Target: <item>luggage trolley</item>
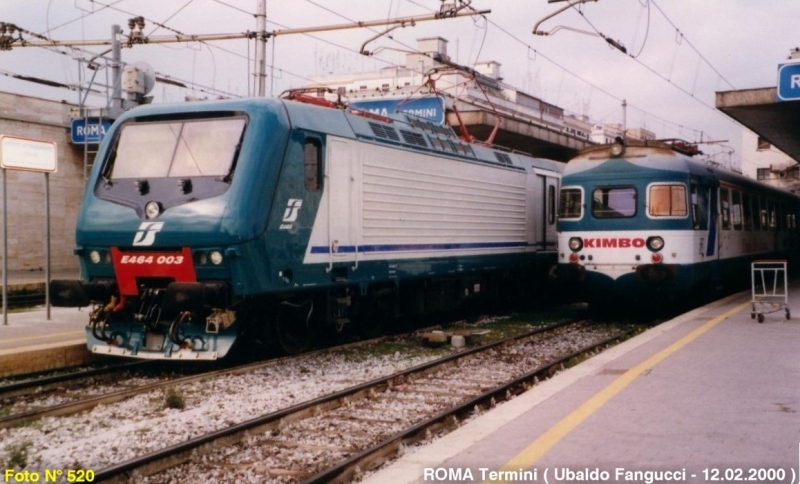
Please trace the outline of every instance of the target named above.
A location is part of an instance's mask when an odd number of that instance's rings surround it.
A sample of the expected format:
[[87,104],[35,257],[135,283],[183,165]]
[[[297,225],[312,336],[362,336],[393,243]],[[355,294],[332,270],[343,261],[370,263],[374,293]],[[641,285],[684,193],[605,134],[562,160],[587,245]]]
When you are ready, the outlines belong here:
[[[788,287],[787,260],[758,260],[751,263],[751,273],[752,303],[751,319],[757,317],[758,323],[763,323],[765,314],[776,312],[784,310],[786,319],[790,319],[790,310],[788,306]],[[757,311],[757,305],[764,309]]]

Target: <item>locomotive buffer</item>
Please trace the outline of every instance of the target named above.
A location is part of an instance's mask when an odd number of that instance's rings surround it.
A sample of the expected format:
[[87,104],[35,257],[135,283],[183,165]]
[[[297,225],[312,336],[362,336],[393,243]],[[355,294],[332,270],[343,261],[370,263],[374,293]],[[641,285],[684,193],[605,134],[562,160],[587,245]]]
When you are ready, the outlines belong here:
[[[751,279],[752,297],[751,301],[752,307],[750,315],[752,319],[757,317],[759,323],[764,323],[764,314],[767,314],[784,310],[786,319],[790,320],[790,310],[788,306],[788,287],[787,260],[756,260],[751,263]],[[757,311],[757,306],[767,310]]]

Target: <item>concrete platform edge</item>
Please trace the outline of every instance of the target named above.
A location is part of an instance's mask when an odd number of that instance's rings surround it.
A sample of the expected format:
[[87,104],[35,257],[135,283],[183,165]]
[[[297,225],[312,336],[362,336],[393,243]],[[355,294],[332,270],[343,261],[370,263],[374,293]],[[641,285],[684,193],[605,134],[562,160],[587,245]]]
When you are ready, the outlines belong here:
[[737,293],[688,312],[624,342],[545,381],[523,394],[482,415],[432,443],[399,459],[385,468],[377,471],[363,480],[362,483],[375,484],[390,482],[398,484],[413,483],[421,480],[423,476],[423,468],[436,468],[447,460],[461,453],[502,426],[512,421],[535,406],[582,378],[598,371],[606,364],[684,323],[691,321],[704,313],[738,300],[744,302],[750,298],[750,290]]
[[14,350],[6,350],[0,351],[0,377],[4,377],[81,365],[103,358],[93,354],[88,350],[85,339],[80,339],[51,344],[45,344],[31,347],[21,352]]

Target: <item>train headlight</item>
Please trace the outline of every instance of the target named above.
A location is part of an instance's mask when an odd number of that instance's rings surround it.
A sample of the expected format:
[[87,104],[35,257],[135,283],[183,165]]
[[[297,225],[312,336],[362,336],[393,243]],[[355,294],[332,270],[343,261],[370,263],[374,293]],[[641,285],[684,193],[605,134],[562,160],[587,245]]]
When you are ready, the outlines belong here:
[[614,157],[620,157],[624,152],[624,145],[620,143],[616,143],[611,146],[610,151],[611,155]]
[[223,260],[223,256],[221,252],[215,250],[215,251],[210,252],[209,257],[210,260],[212,264],[216,265],[220,265],[221,264]]
[[93,250],[89,252],[89,258],[92,263],[96,264],[100,263],[101,259],[101,257],[100,253],[96,250]]
[[647,247],[650,251],[655,252],[662,250],[665,244],[663,238],[656,236],[652,236],[647,239],[646,244]]
[[569,239],[568,244],[569,248],[574,252],[576,252],[580,251],[583,247],[583,243],[581,238],[579,237],[573,237]]
[[145,204],[145,215],[147,219],[152,219],[157,217],[161,212],[161,206],[158,202],[152,201]]

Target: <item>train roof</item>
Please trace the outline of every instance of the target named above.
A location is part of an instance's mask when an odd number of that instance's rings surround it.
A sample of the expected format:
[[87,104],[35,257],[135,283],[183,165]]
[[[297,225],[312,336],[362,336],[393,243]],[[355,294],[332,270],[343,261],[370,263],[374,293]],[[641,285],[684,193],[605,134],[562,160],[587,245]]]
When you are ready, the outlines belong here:
[[[293,127],[366,142],[454,158],[516,170],[535,168],[560,173],[564,167],[562,163],[474,143],[468,143],[460,139],[450,126],[437,124],[423,119],[400,113],[391,118],[369,114],[362,111],[324,107],[291,100],[271,98],[243,98],[239,99],[145,105],[131,110],[122,115],[118,121],[139,117],[166,117],[177,114],[201,114],[212,112],[244,112],[251,116],[264,111],[278,111],[286,114],[286,122]],[[282,105],[283,109],[276,109]]]
[[654,170],[681,173],[702,177],[712,182],[722,182],[754,190],[761,190],[775,192],[800,198],[800,196],[784,189],[760,182],[723,168],[705,163],[687,155],[685,151],[670,144],[651,140],[642,142],[638,141],[629,141],[623,146],[622,153],[614,156],[621,144],[617,143],[594,146],[583,150],[574,158],[568,162],[564,172],[564,184],[574,177],[580,179],[584,173],[587,177],[596,177],[599,169],[611,176],[618,176],[623,173],[630,175],[634,170],[641,176],[649,176]]

